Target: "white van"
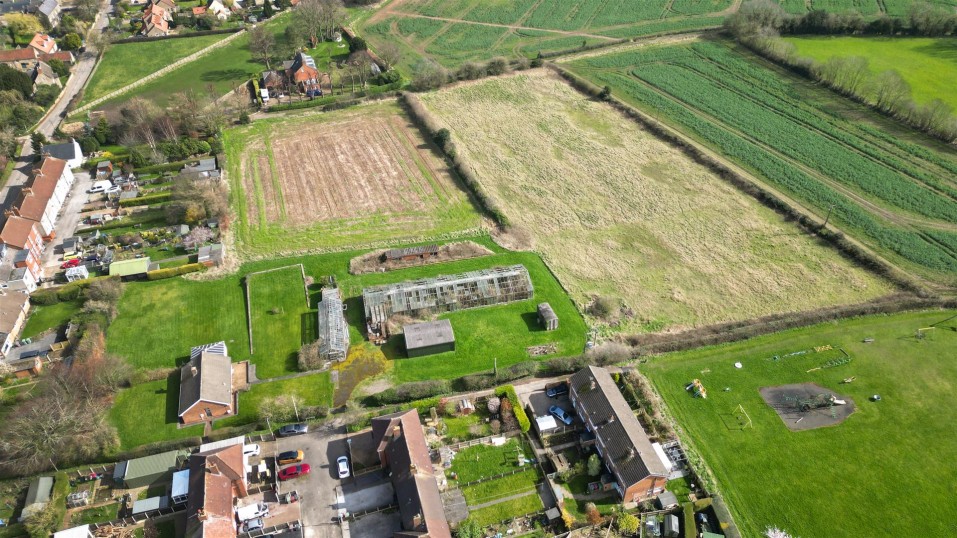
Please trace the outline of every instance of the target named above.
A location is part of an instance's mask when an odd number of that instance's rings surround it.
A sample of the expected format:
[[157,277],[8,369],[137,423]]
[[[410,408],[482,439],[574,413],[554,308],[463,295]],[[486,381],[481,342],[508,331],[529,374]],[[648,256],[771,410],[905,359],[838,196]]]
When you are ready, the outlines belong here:
[[239,522],[245,522],[252,519],[268,517],[269,513],[268,506],[264,503],[257,503],[237,508],[236,513]]
[[104,193],[114,185],[108,180],[100,180],[94,182],[92,187],[86,192],[90,194]]

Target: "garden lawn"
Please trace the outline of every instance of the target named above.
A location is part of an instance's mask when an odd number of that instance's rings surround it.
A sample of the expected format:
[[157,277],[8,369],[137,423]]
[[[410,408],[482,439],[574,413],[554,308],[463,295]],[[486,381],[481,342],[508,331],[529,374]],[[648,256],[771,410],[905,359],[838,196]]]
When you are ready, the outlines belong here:
[[84,90],[82,105],[101,97],[149,75],[183,58],[201,50],[227,37],[227,35],[210,35],[204,36],[112,45],[101,59],[90,81]]
[[[498,475],[518,469],[517,460],[521,438],[513,438],[501,446],[496,446],[481,444],[459,450],[453,460],[450,470],[457,475],[456,481],[461,484]],[[532,453],[529,447],[523,445],[522,452],[528,457],[532,457]]]
[[934,99],[939,99],[957,109],[957,92],[953,92],[957,84],[957,39],[951,38],[820,37],[790,37],[785,39],[796,46],[798,54],[823,62],[835,57],[861,56],[867,59],[871,71],[875,74],[888,70],[895,70],[910,84],[915,103],[924,104]]
[[66,324],[71,318],[81,310],[82,306],[82,301],[78,299],[77,300],[60,302],[54,305],[40,305],[36,306],[31,309],[29,318],[21,334],[21,338],[31,338],[50,329],[56,328]]
[[250,307],[252,318],[254,352],[252,358],[257,367],[257,377],[263,378],[279,376],[285,373],[298,371],[297,354],[301,346],[316,339],[317,314],[309,309],[302,273],[298,265],[267,273],[248,276]]
[[301,398],[303,406],[322,406],[327,408],[331,406],[334,388],[328,371],[307,376],[283,380],[266,382],[254,385],[247,391],[240,394],[239,401],[239,413],[234,417],[214,422],[214,428],[242,425],[251,423],[259,419],[258,412],[260,402],[268,399],[286,395],[295,395]]
[[190,437],[203,436],[203,425],[178,428],[178,412],[179,376],[178,372],[166,379],[139,384],[127,389],[122,390],[117,394],[109,415],[110,422],[117,430],[120,440],[120,451],[130,450],[145,444]]
[[[860,537],[874,535],[874,515],[892,508],[895,517],[881,519],[880,536],[911,536],[916,528],[926,536],[946,536],[953,533],[953,485],[957,480],[957,444],[951,411],[957,376],[957,362],[952,360],[957,344],[957,311],[930,311],[858,318],[783,332],[738,343],[655,357],[641,367],[663,397],[691,445],[710,466],[744,536],[758,536],[768,526],[780,527],[794,536]],[[852,399],[858,408],[845,422],[835,426],[793,433],[759,395],[759,387],[812,382]],[[825,361],[813,348],[828,345],[842,348],[853,358],[849,364],[812,371]],[[694,399],[683,387],[697,377],[709,391],[708,399]],[[733,411],[742,404],[754,427],[740,430]],[[935,326],[922,342],[915,339],[916,329]],[[883,397],[880,402],[868,401],[874,393]],[[851,384],[842,384],[842,379],[856,377]],[[805,355],[784,355],[810,349]]]
[[541,511],[543,507],[540,497],[536,492],[519,498],[506,501],[483,508],[471,511],[469,517],[480,526],[485,527],[517,517]]
[[87,524],[108,522],[117,518],[118,512],[118,505],[112,503],[106,505],[87,509],[77,512],[75,512],[71,515],[70,522],[71,527]]

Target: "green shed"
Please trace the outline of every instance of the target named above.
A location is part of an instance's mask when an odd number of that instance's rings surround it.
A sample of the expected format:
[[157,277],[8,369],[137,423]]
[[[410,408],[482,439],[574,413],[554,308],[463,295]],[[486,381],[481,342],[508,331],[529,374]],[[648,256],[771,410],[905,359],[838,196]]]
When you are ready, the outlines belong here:
[[189,456],[189,451],[177,450],[153,455],[118,463],[114,471],[114,482],[121,487],[128,489],[143,487],[172,480],[173,473],[181,468]]
[[112,262],[109,268],[109,276],[118,276],[125,280],[131,280],[139,278],[145,278],[150,266],[150,257],[146,257]]
[[430,322],[407,325],[403,327],[405,338],[407,356],[411,358],[446,352],[455,351],[455,338],[450,322],[444,319]]

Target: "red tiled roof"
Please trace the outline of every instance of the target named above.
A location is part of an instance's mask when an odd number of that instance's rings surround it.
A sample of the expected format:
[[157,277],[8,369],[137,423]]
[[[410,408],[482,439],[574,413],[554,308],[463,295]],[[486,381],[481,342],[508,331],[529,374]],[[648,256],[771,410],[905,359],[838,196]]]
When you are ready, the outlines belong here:
[[12,62],[35,59],[39,56],[36,50],[28,47],[25,48],[0,51],[0,63]]
[[193,15],[202,15],[206,13],[207,12],[207,8],[203,6],[199,6],[197,7],[193,7],[192,10]]
[[158,28],[164,32],[168,31],[168,25],[166,20],[158,13],[152,13],[149,18],[144,24],[144,33],[148,33],[152,28]]
[[27,241],[32,231],[36,231],[38,238],[41,234],[35,221],[13,215],[8,217],[0,235],[0,241],[7,245],[21,249],[25,249]]
[[52,53],[56,47],[56,41],[48,35],[36,33],[28,46],[42,53]]
[[47,62],[54,59],[59,60],[65,63],[70,64],[74,63],[75,59],[73,54],[69,51],[58,51],[58,52],[46,54],[40,54],[38,58],[42,61]]

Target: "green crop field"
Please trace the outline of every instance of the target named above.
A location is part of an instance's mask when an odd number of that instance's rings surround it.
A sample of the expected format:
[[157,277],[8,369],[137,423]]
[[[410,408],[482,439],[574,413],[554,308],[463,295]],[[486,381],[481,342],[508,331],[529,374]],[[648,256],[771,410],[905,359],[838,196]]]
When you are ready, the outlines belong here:
[[226,169],[232,189],[231,201],[238,215],[236,229],[239,253],[254,258],[282,253],[357,247],[391,240],[439,238],[479,227],[481,217],[443,158],[393,102],[344,111],[260,120],[251,125],[229,129],[224,133],[227,161]]
[[885,134],[876,123],[861,120],[869,115],[861,106],[852,120],[830,112],[821,103],[833,98],[827,92],[777,70],[743,52],[737,52],[721,42],[704,41],[688,45],[649,48],[589,58],[570,64],[572,70],[600,85],[611,85],[615,96],[674,125],[689,136],[713,148],[755,173],[758,177],[814,209],[821,218],[832,208],[832,221],[896,263],[943,282],[952,283],[957,266],[957,251],[952,247],[957,236],[957,153],[909,132],[910,137],[928,145]]
[[[904,17],[908,15],[912,5],[916,2],[912,0],[777,0],[787,12],[797,14],[804,14],[811,10],[819,10],[834,13],[849,13],[856,12],[868,17],[873,17],[885,14],[894,17]],[[956,0],[934,0],[931,4],[957,5]]]
[[[779,333],[739,343],[656,357],[640,368],[655,385],[690,442],[710,466],[744,536],[759,536],[768,525],[783,528],[794,536],[860,537],[913,535],[948,536],[954,533],[952,484],[957,480],[957,468],[953,464],[957,449],[951,412],[957,367],[952,359],[957,343],[957,320],[954,311],[930,311],[895,315],[864,317]],[[760,387],[810,382],[852,399],[856,410],[841,424],[793,433],[758,393]],[[809,371],[824,365],[826,353],[816,353],[814,348],[828,345],[843,349],[853,360],[843,365]],[[694,398],[684,387],[697,377],[708,391],[708,399]],[[754,427],[739,427],[737,406],[742,406]],[[917,329],[935,326],[922,341],[915,338]],[[879,517],[879,529],[874,515],[892,512],[894,517]],[[878,403],[868,400],[874,394],[882,396]],[[842,380],[853,377],[853,382],[845,385]],[[806,354],[786,356],[802,350]]]
[[596,294],[622,301],[624,315],[592,320],[593,325],[623,332],[658,332],[863,301],[892,292],[893,287],[807,237],[780,217],[602,103],[585,99],[558,77],[539,71],[465,84],[421,97],[423,103],[453,135],[458,151],[467,159],[480,184],[515,226],[525,230],[564,286],[580,305],[587,305]]
[[361,28],[374,47],[389,41],[397,43],[406,52],[400,67],[407,71],[421,56],[429,57],[446,66],[455,67],[466,61],[483,61],[495,56],[520,57],[534,57],[540,52],[564,51],[616,39],[719,26],[722,13],[733,5],[733,0],[653,0],[638,2],[627,0],[534,0],[475,2],[471,0],[398,0],[390,3],[364,22]]
[[846,37],[789,37],[785,40],[795,45],[799,54],[823,62],[833,57],[857,56],[866,58],[873,74],[888,70],[896,70],[910,84],[915,103],[924,104],[934,99],[940,99],[957,109],[957,92],[953,92],[957,82],[957,39],[949,38],[868,38]]
[[100,61],[93,76],[84,90],[82,105],[147,76],[164,67],[205,48],[227,37],[223,34],[206,36],[122,44],[115,45],[109,48]]

